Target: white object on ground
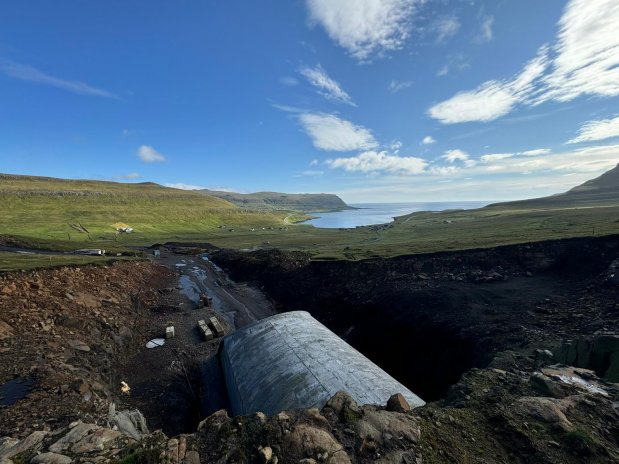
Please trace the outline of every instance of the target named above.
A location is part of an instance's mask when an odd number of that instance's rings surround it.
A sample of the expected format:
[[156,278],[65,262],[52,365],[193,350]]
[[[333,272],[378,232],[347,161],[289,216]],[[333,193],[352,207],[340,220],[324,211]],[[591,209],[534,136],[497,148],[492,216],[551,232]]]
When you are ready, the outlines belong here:
[[146,343],[146,348],[150,348],[148,349],[159,347],[164,345],[165,343],[165,339],[161,338],[155,338]]

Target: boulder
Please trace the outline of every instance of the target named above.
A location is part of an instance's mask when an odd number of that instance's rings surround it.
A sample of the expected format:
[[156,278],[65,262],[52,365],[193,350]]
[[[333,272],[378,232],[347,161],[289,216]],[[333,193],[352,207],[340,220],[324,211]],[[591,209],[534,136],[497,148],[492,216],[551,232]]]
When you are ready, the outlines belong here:
[[28,451],[34,450],[35,451],[39,449],[43,440],[47,434],[47,432],[41,431],[35,431],[25,438],[21,440],[12,446],[5,449],[0,453],[0,460],[9,459],[23,452]]
[[96,451],[101,451],[110,447],[111,443],[122,435],[117,431],[105,428],[97,428],[93,433],[84,437],[72,446],[71,451],[76,454],[89,453]]
[[553,398],[531,397],[524,397],[517,400],[516,408],[521,408],[522,411],[528,415],[543,422],[557,426],[565,431],[569,431],[573,429],[573,426],[567,418],[561,408],[561,401]]
[[[292,432],[286,436],[282,445],[283,462],[297,462],[306,457],[316,457],[320,454],[328,464],[351,464],[350,459],[341,444],[327,431],[320,428],[310,426],[306,424],[301,424],[296,426]],[[325,460],[324,453],[328,454]]]
[[405,440],[410,443],[418,443],[421,433],[420,428],[415,419],[408,415],[397,412],[387,411],[379,409],[369,409],[365,406],[363,417],[356,422],[353,427],[358,436],[370,439],[374,442],[381,445],[385,442],[385,437],[395,437],[400,441]]
[[45,452],[47,453],[42,453],[35,456],[30,460],[30,464],[69,464],[73,461],[71,457],[64,455],[51,452]]
[[387,410],[392,411],[404,413],[411,411],[411,408],[408,402],[401,393],[396,393],[390,397],[387,403]]
[[116,429],[124,435],[139,441],[142,436],[149,433],[144,416],[139,410],[124,410],[126,411],[114,412],[109,416],[108,420],[111,427]]
[[73,444],[79,441],[86,436],[92,431],[98,428],[98,426],[91,424],[85,424],[79,421],[68,433],[53,444],[49,447],[49,451],[56,453],[61,453],[66,450],[70,448]]

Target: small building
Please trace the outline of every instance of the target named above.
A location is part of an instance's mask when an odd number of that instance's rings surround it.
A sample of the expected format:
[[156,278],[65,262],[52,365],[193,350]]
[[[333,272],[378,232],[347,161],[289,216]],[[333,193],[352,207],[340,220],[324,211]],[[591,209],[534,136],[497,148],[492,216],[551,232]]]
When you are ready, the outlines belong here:
[[124,223],[117,222],[111,226],[114,227],[117,232],[122,233],[131,233],[135,230],[134,229],[128,225]]
[[153,249],[153,255],[155,258],[159,258],[161,255],[161,253],[159,249],[155,249],[154,251]]

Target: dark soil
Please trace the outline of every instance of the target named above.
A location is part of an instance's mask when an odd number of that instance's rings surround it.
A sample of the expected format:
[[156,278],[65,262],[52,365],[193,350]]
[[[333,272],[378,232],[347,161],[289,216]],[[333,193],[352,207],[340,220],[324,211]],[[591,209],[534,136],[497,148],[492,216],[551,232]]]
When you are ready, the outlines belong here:
[[427,401],[443,398],[449,387],[472,367],[485,367],[498,352],[508,349],[557,347],[565,339],[617,329],[619,318],[618,290],[604,286],[603,276],[611,262],[619,256],[619,237],[613,236],[604,238],[563,240],[480,250],[409,256],[391,259],[354,262],[316,262],[303,252],[264,251],[244,252],[219,251],[213,254],[213,260],[227,271],[233,280],[250,281],[260,286],[277,302],[279,311],[306,310]]

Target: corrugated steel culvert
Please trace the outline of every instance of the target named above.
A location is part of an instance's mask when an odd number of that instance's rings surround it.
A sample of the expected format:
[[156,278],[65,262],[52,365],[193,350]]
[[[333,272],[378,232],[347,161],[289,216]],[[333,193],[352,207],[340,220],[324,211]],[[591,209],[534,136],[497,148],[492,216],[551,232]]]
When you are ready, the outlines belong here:
[[348,344],[306,312],[296,311],[276,315],[239,330],[223,340],[220,355],[233,415],[248,415],[259,411],[272,415],[284,410],[313,407],[321,408],[336,392],[346,390],[358,403],[384,405],[393,393],[402,393],[412,407],[423,406],[424,401]]

